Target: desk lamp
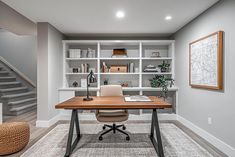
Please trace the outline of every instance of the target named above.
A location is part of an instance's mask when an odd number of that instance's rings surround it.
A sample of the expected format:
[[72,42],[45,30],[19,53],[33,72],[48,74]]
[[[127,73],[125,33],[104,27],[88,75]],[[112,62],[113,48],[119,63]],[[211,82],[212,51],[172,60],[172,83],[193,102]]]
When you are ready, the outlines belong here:
[[87,77],[87,97],[82,100],[86,101],[90,101],[94,99],[90,97],[89,94],[89,87],[91,83],[96,83],[97,81],[95,76],[92,70],[91,70]]

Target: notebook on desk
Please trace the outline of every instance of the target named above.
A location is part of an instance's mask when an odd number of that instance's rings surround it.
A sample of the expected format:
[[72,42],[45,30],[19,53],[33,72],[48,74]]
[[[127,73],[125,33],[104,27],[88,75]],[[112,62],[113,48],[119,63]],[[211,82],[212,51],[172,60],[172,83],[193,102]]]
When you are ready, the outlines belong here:
[[126,102],[151,102],[152,101],[149,97],[142,95],[135,95],[131,96],[125,96],[124,98]]

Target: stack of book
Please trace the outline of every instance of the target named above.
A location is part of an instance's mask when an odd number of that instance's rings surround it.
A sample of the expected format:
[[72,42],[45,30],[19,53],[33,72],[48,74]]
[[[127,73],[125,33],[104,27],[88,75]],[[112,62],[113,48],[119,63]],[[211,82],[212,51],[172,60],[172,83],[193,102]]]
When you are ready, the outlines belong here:
[[81,56],[81,49],[69,49],[69,58],[80,58]]
[[149,65],[145,67],[144,72],[160,72],[161,70],[157,67],[153,65]]
[[132,73],[134,73],[134,63],[128,63],[127,66],[127,72]]
[[84,73],[88,73],[89,68],[89,64],[81,64],[81,72]]

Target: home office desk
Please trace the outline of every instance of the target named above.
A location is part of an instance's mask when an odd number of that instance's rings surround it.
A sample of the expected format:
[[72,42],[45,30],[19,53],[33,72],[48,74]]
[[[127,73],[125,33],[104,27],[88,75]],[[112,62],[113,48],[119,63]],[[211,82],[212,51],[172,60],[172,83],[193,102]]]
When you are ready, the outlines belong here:
[[[69,133],[66,150],[65,157],[69,157],[72,152],[77,145],[81,137],[80,133],[80,129],[77,110],[85,110],[104,109],[108,109],[106,110],[113,109],[151,109],[153,110],[152,115],[150,138],[157,153],[158,153],[159,157],[164,157],[163,147],[162,144],[159,126],[157,111],[157,109],[171,108],[173,106],[172,105],[154,96],[152,96],[148,97],[153,101],[149,102],[127,102],[125,101],[123,96],[112,97],[98,96],[97,97],[93,97],[93,101],[83,101],[83,97],[75,97],[57,105],[56,104],[56,109],[61,109],[72,110]],[[73,136],[74,124],[76,129],[77,135],[76,133],[76,138],[72,144],[72,140]],[[156,138],[155,140],[154,133],[154,129],[156,134]]]

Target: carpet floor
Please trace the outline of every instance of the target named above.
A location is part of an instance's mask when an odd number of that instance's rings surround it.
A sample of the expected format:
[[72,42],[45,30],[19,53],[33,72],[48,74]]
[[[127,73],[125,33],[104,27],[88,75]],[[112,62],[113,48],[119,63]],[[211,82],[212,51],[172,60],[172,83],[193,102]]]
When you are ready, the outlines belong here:
[[[81,124],[80,126],[82,137],[79,143],[73,152],[72,157],[139,157],[158,157],[149,138],[150,127],[150,123],[139,123],[137,124],[126,124],[127,131],[130,135],[130,141],[126,141],[124,135],[120,133],[113,134],[112,132],[103,136],[103,140],[101,141],[98,140],[98,136],[102,129],[102,124]],[[160,123],[161,134],[164,148],[164,152],[166,157],[212,157],[212,155],[197,143],[190,137],[182,131],[182,130],[172,123]],[[41,139],[25,152],[21,157],[63,157],[66,149],[66,144],[68,135],[69,125],[67,124],[61,124],[57,126]]]

